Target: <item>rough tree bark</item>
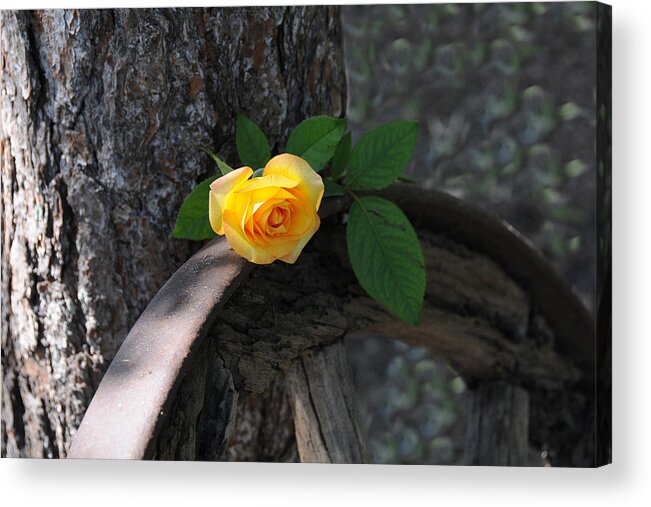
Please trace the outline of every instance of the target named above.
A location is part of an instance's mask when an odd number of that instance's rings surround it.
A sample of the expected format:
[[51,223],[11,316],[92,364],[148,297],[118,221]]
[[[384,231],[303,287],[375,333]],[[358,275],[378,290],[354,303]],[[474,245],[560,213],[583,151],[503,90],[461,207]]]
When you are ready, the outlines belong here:
[[2,456],[62,457],[105,369],[142,309],[189,252],[189,245],[169,238],[178,206],[194,184],[212,172],[211,162],[196,147],[209,144],[233,162],[234,113],[242,110],[262,126],[275,146],[305,116],[316,114],[342,115],[346,96],[337,7],[214,9],[2,11],[0,147],[2,164]]

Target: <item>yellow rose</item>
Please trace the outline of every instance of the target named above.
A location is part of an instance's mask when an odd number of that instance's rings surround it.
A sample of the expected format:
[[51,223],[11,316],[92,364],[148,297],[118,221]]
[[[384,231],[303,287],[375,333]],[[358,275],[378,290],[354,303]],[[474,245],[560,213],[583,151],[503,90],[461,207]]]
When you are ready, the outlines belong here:
[[254,171],[249,167],[242,167],[219,178],[211,184],[209,202],[209,218],[212,229],[219,235],[226,235],[227,241],[236,253],[256,264],[269,264],[277,259],[293,264],[309,240],[320,226],[318,211],[324,191],[323,181],[305,160],[295,155],[281,154],[271,159],[266,165],[262,177],[250,178]]

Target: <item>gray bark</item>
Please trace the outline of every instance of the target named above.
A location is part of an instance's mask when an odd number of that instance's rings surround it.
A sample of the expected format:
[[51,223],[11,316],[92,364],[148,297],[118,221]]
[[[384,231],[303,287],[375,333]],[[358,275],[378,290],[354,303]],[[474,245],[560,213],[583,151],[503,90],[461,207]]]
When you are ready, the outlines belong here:
[[240,110],[260,124],[276,148],[300,119],[313,114],[342,115],[345,109],[345,85],[337,7],[299,7],[295,8],[2,11],[2,57],[0,144],[2,167],[2,456],[62,457],[107,366],[142,309],[190,251],[189,244],[169,238],[180,202],[196,183],[213,172],[212,162],[196,148],[201,145],[212,146],[234,164],[234,114]]

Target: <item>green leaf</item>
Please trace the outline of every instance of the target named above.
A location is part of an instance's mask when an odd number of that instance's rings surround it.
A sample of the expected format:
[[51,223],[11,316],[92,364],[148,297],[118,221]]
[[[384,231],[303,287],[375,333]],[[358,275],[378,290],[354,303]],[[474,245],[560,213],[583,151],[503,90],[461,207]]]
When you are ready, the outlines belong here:
[[350,157],[352,145],[351,135],[350,132],[341,138],[334,155],[331,168],[332,170],[332,176],[335,180],[341,178],[344,174]]
[[236,143],[238,154],[243,165],[253,168],[257,168],[264,167],[271,157],[271,151],[269,143],[265,135],[255,123],[242,114],[237,114],[236,137]]
[[332,180],[328,178],[323,180],[324,182],[324,197],[333,197],[345,195],[345,188]]
[[326,116],[316,116],[305,120],[298,125],[291,133],[288,140],[286,148],[287,152],[299,156],[307,161],[316,172],[321,171],[334,155],[338,144],[344,133],[346,126],[346,120],[333,118]]
[[262,176],[264,172],[264,168],[259,168],[254,171],[251,177],[251,178],[255,178],[260,177]]
[[409,121],[396,121],[387,125],[371,130],[362,137],[353,148],[348,165],[348,186],[355,190],[381,189],[392,183],[401,175],[410,159],[417,139],[419,129],[418,123]]
[[211,156],[211,157],[217,165],[221,172],[222,176],[227,174],[233,170],[227,163],[222,160],[207,147],[200,147],[200,149]]
[[175,227],[171,235],[174,238],[197,240],[203,240],[212,238],[216,236],[210,225],[209,218],[209,200],[210,184],[218,177],[212,176],[199,183],[185,200],[180,208]]
[[425,284],[424,257],[416,233],[405,215],[394,203],[378,197],[367,196],[356,199],[350,210],[346,233],[349,256],[354,271],[360,283],[370,296],[385,306],[394,315],[414,325],[418,324],[424,298]]

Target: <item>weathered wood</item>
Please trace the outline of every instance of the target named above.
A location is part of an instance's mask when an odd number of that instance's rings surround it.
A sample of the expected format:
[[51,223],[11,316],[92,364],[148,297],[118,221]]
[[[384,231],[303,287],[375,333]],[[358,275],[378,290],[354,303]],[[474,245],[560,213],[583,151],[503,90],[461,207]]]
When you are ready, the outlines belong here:
[[503,381],[489,381],[480,383],[478,387],[470,391],[470,400],[466,444],[465,461],[467,465],[500,466],[542,466],[542,461],[539,456],[537,464],[532,455],[529,443],[529,396],[526,390]]
[[294,426],[294,421],[286,382],[283,374],[279,373],[263,393],[249,395],[240,400],[238,404],[234,427],[226,449],[220,459],[224,461],[273,462],[299,462]]
[[[280,369],[287,369],[295,358],[307,350],[339,340],[344,334],[367,332],[424,346],[456,368],[470,384],[485,380],[503,380],[523,387],[531,393],[537,417],[531,433],[536,444],[555,456],[553,464],[588,464],[590,427],[564,393],[575,393],[574,399],[581,398],[583,410],[589,410],[590,370],[579,368],[570,356],[557,351],[558,340],[537,308],[536,301],[488,255],[468,248],[446,237],[441,230],[429,231],[423,221],[418,231],[427,259],[427,291],[421,326],[415,328],[394,320],[361,290],[350,270],[341,226],[336,216],[323,221],[322,228],[294,266],[275,265],[256,269],[228,303],[212,331],[219,341],[222,357],[233,375],[235,386],[242,393],[262,393]],[[557,427],[554,414],[547,414],[550,398],[568,402],[555,402],[553,410],[563,410],[571,416],[573,424]],[[415,190],[413,199],[421,202],[440,201],[440,193]],[[580,453],[567,453],[567,441],[582,441]]]
[[[219,459],[229,441],[235,418],[237,402],[241,386],[235,389],[232,374],[222,359],[223,347],[219,345],[221,338],[204,341],[213,319],[221,312],[231,296],[251,272],[254,266],[235,254],[223,237],[209,243],[181,267],[167,282],[152,300],[130,332],[103,379],[75,436],[68,455],[73,458],[190,459]],[[292,441],[278,431],[278,442],[267,442],[258,449],[246,448],[252,442],[246,433],[237,433],[241,439],[240,445],[231,445],[231,457],[245,457],[252,452],[257,457],[293,459]],[[286,399],[280,387],[279,395],[263,399],[262,403],[247,403],[239,413],[240,420],[257,420],[256,432],[271,437],[267,424],[271,418],[260,413],[270,403],[279,411],[274,417],[283,418]],[[320,213],[324,218],[340,211],[340,203],[335,201],[321,207]],[[266,377],[265,389],[273,378]]]
[[[193,460],[216,461],[221,457],[235,428],[236,414],[240,404],[238,394],[234,388],[230,372],[224,366],[213,341],[205,340],[200,346],[196,353],[192,369],[199,374],[182,376],[179,388],[172,400],[160,414],[166,422],[161,426],[159,436],[151,445],[152,450],[147,450],[147,457],[156,460]],[[68,457],[75,457],[74,442]]]
[[309,7],[77,10],[1,11],[0,151],[2,166],[2,374],[2,456],[63,456],[105,370],[144,307],[190,252],[189,243],[169,238],[180,203],[197,182],[214,172],[213,163],[197,147],[210,145],[235,164],[234,115],[240,110],[259,123],[276,149],[292,127],[308,116],[318,114],[342,115],[345,110],[346,91],[338,7]]
[[427,261],[427,292],[420,325],[415,328],[393,318],[360,288],[351,270],[345,245],[343,227],[333,220],[324,222],[320,231],[295,265],[277,265],[257,268],[228,303],[212,331],[219,339],[222,356],[233,374],[236,387],[242,391],[258,393],[263,391],[279,369],[284,369],[305,350],[336,341],[348,333],[379,335],[426,347],[453,366],[469,381],[506,378],[535,387],[557,388],[573,384],[585,378],[582,372],[572,361],[557,352],[556,341],[528,338],[531,314],[528,296],[498,265],[487,257],[424,229],[418,231]]
[[[423,345],[454,366],[471,386],[486,381],[502,381],[527,389],[538,416],[530,432],[533,442],[556,457],[554,464],[585,465],[590,457],[589,437],[581,444],[579,452],[568,452],[567,442],[578,441],[591,432],[589,421],[570,408],[568,392],[587,402],[580,406],[582,411],[590,411],[590,371],[576,365],[572,357],[557,350],[558,339],[536,307],[536,300],[516,282],[487,254],[472,250],[446,237],[440,229],[428,230],[422,222],[418,230],[427,260],[427,290],[421,326],[413,327],[397,321],[361,290],[349,265],[337,201],[333,201],[330,217],[324,210],[321,228],[294,265],[278,264],[256,267],[235,292],[220,287],[220,278],[213,279],[199,267],[193,275],[206,282],[193,284],[192,298],[211,300],[216,290],[233,295],[222,307],[207,336],[217,352],[213,363],[226,370],[240,399],[263,394],[282,370],[287,371],[300,356],[338,342],[347,334],[368,332]],[[165,398],[172,409],[143,438],[151,440],[146,449],[162,449],[156,456],[172,455],[198,459],[197,446],[186,446],[196,454],[177,453],[178,441],[168,436],[186,433],[193,439],[202,439],[203,430],[184,426],[186,419],[199,425],[197,396],[175,396],[175,386],[167,383],[161,392],[145,391],[144,396]],[[190,353],[176,374],[181,384],[198,385],[195,377],[203,377],[206,367],[202,361],[194,361]],[[549,399],[567,400],[572,424],[558,428],[550,409]],[[160,320],[172,323],[185,321],[163,318],[178,307],[162,297],[155,299],[161,307],[157,314]],[[426,203],[441,196],[438,192],[422,193],[414,188],[414,198]],[[101,440],[104,421],[96,418],[89,426]],[[245,416],[255,427],[248,433],[261,435],[259,427],[264,418]],[[228,434],[215,431],[220,449]],[[212,243],[212,248],[226,248],[223,238]],[[174,411],[190,415],[189,419],[174,417]],[[96,398],[100,404],[105,390],[100,389]],[[219,420],[228,421],[224,414],[214,414]],[[194,333],[199,342],[204,334]],[[98,414],[91,408],[88,414]]]
[[294,361],[287,371],[286,376],[292,403],[298,451],[301,462],[320,463],[365,463],[368,459],[366,439],[361,423],[350,368],[347,362],[342,341],[324,347],[310,350]]

